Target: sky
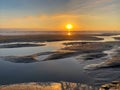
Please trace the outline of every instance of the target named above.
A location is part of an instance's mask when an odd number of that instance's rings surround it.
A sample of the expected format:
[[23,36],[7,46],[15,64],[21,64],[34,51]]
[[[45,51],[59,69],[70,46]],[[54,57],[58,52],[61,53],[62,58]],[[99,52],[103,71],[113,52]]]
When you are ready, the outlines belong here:
[[120,0],[0,0],[0,28],[7,28],[12,29],[14,28],[27,30],[31,29],[38,30],[65,30],[65,25],[68,23],[73,24],[74,27],[73,30],[120,30]]

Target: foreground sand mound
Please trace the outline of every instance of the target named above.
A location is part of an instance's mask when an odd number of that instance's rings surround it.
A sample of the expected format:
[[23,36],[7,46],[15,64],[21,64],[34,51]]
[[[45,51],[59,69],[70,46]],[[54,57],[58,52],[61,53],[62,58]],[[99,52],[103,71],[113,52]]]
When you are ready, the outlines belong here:
[[78,83],[66,82],[62,82],[56,83],[57,82],[48,83],[50,82],[46,83],[29,83],[17,84],[5,86],[1,86],[0,89],[1,90],[100,90],[96,87],[94,87],[89,85]]

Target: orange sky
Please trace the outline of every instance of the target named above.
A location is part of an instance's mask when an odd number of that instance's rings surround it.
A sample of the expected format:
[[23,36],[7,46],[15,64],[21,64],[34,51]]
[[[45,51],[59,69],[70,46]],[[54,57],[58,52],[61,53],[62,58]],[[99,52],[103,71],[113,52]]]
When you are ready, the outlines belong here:
[[97,15],[99,16],[83,15],[68,15],[62,14],[60,15],[53,15],[49,16],[45,15],[37,16],[31,16],[16,18],[12,19],[8,19],[3,21],[2,22],[0,26],[2,27],[0,28],[28,28],[40,30],[42,29],[47,30],[64,30],[66,29],[65,26],[68,22],[69,23],[73,24],[74,28],[74,30],[116,30],[120,29],[120,21],[116,18],[118,17],[112,16],[101,16]]
[[[96,0],[91,0],[91,3],[89,0],[85,1],[81,0],[77,0],[73,2],[72,0],[68,0],[68,2],[66,2],[63,0],[61,2],[57,0],[56,1],[56,4],[58,4],[58,6],[52,6],[55,2],[54,2],[51,0],[51,4],[50,4],[47,6],[42,6],[40,7],[38,3],[33,3],[36,4],[32,6],[30,6],[32,2],[32,1],[27,3],[28,2],[24,2],[25,5],[26,3],[25,7],[23,5],[23,8],[18,5],[19,6],[14,6],[17,2],[14,1],[10,4],[8,2],[8,6],[7,10],[6,7],[4,8],[5,4],[2,9],[0,9],[2,12],[2,14],[0,14],[0,28],[24,28],[38,30],[66,30],[65,26],[68,22],[69,23],[73,24],[74,27],[73,30],[120,30],[120,17],[119,19],[120,12],[116,9],[118,8],[117,4],[120,1],[116,0],[116,2],[111,2],[114,0],[100,0],[102,1]],[[44,4],[48,4],[48,0],[44,1]],[[43,1],[43,0],[40,0],[39,3]],[[62,5],[63,6],[59,6],[59,3]],[[9,5],[14,4],[13,5],[13,7]],[[62,7],[66,7],[67,8],[62,8]],[[21,1],[21,3],[23,3],[22,0]],[[37,0],[34,1],[37,2]],[[35,5],[37,6],[35,8]],[[62,4],[65,3],[67,4]],[[104,6],[102,5],[105,4]],[[12,8],[14,7],[15,9]],[[29,5],[29,9],[28,7]],[[117,11],[114,11],[115,10]]]

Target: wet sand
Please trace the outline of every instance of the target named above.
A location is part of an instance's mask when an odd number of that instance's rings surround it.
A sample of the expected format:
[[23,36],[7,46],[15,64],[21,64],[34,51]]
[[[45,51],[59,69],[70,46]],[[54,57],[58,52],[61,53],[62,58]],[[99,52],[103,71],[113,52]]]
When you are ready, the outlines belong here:
[[[5,86],[0,86],[0,90],[7,90],[9,87],[9,90],[19,90],[19,88],[22,88],[22,90],[35,90],[39,89],[46,90],[46,89],[53,90],[67,90],[71,89],[75,90],[79,90],[83,89],[88,90],[105,90],[109,88],[110,90],[114,90],[114,88],[118,89],[119,90],[119,80],[120,80],[119,76],[120,72],[118,71],[120,66],[120,42],[118,41],[116,41],[102,42],[103,38],[98,38],[91,34],[91,35],[85,34],[87,35],[69,36],[60,35],[56,35],[50,36],[52,35],[38,36],[31,35],[29,36],[0,36],[1,37],[0,40],[1,43],[8,43],[5,45],[1,46],[1,49],[6,48],[24,48],[24,45],[26,46],[25,47],[35,47],[39,46],[41,47],[43,45],[43,47],[47,45],[45,44],[40,44],[33,43],[33,41],[36,42],[51,41],[72,40],[94,40],[99,42],[96,42],[70,42],[65,42],[61,44],[65,46],[63,47],[58,50],[51,51],[49,52],[35,53],[30,55],[16,56],[1,56],[0,58],[4,58],[0,60],[2,60],[13,63],[19,63],[19,65],[24,65],[20,63],[22,63],[26,64],[29,63],[32,65],[38,63],[46,63],[51,62],[55,64],[57,60],[58,61],[62,61],[63,59],[63,63],[61,64],[64,64],[64,60],[68,60],[70,59],[76,61],[73,63],[77,63],[78,66],[80,62],[81,67],[77,66],[81,70],[80,72],[84,71],[82,72],[88,73],[89,77],[94,81],[89,83],[91,84],[81,84],[80,82],[76,83],[72,82],[54,82],[46,83],[48,82],[34,83],[30,83],[16,84]],[[28,43],[30,44],[8,44],[10,43],[8,42],[26,42],[24,41],[31,42],[34,44]],[[85,82],[89,82],[85,79],[88,77],[84,78],[86,77],[82,78],[86,80]],[[117,81],[117,83],[112,83],[112,81]],[[44,56],[45,54],[45,57],[41,59],[40,57]],[[80,74],[79,78],[82,77],[82,74]],[[67,68],[66,65],[64,69]],[[36,73],[36,68],[35,71],[34,73]],[[100,88],[96,88],[96,86],[98,87]],[[92,84],[93,86],[93,87],[91,86]]]
[[0,48],[14,48],[27,47],[35,47],[40,46],[44,46],[46,45],[41,43],[41,44],[28,43],[21,43],[23,44],[17,43],[10,43],[12,44],[0,45]]
[[100,90],[120,90],[120,81],[113,81],[113,82],[103,85],[100,87]]
[[117,40],[120,40],[120,37],[113,37]]
[[115,45],[118,45],[119,47],[120,43],[120,42],[71,42],[67,43],[63,43],[64,46],[65,44],[64,48],[62,48],[58,50],[51,52],[37,53],[32,55],[20,57],[15,56],[11,56],[5,57],[7,61],[10,61],[18,63],[26,63],[24,62],[29,63],[38,61],[35,59],[36,57],[44,54],[45,55],[49,55],[44,59],[41,61],[57,60],[71,57],[76,56],[81,54],[82,55],[81,58],[77,58],[79,61],[79,59],[86,60],[93,60],[99,58],[101,58],[107,56],[107,54],[105,53],[103,53],[103,51],[112,49]]
[[56,41],[71,40],[103,40],[103,39],[95,37],[93,36],[97,34],[81,34],[73,35],[69,36],[64,34],[60,34],[54,35],[56,34],[52,35],[46,34],[44,35],[19,35],[15,36],[17,35],[13,36],[7,36],[9,35],[5,36],[0,36],[0,43],[16,42],[34,42],[32,41],[36,42],[40,42],[51,41]]

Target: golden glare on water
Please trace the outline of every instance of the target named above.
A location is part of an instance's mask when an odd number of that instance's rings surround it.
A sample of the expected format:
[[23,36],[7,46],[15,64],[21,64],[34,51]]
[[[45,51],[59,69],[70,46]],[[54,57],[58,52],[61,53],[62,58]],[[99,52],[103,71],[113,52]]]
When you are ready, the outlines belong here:
[[70,36],[71,34],[69,31],[68,35]]

